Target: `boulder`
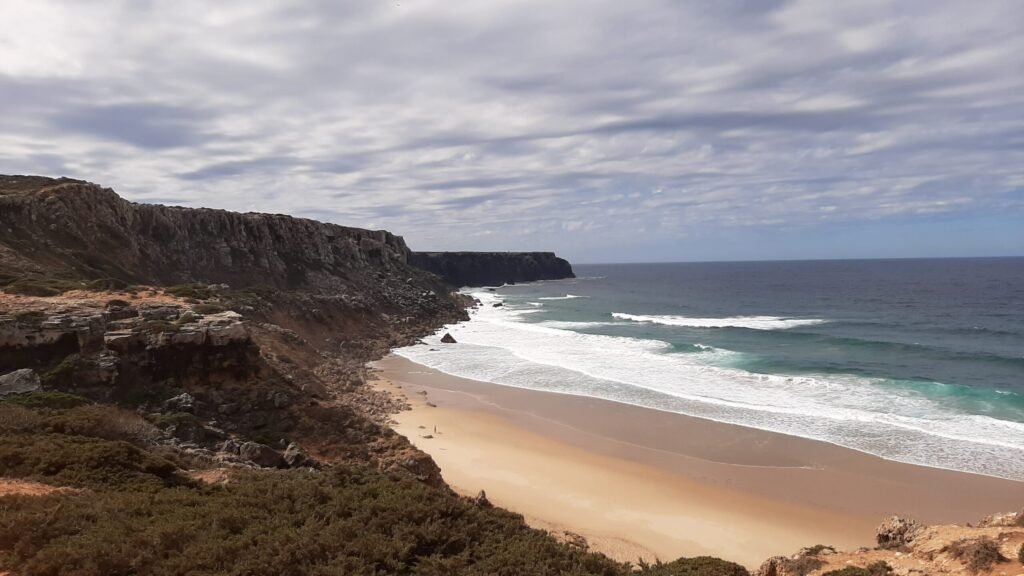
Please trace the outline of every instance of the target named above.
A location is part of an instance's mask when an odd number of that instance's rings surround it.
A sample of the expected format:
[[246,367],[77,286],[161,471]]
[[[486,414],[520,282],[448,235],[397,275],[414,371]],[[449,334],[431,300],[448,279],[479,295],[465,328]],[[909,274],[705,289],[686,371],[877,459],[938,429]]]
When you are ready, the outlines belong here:
[[887,549],[893,548],[897,548],[908,545],[913,542],[915,538],[925,527],[915,520],[898,516],[892,516],[885,519],[879,526],[876,531],[876,539],[879,547]]
[[446,333],[442,338],[441,341],[442,343],[451,344],[458,343],[450,333]]
[[311,467],[317,463],[309,457],[296,443],[290,443],[283,454],[283,460],[286,465],[291,468],[302,467]]
[[0,397],[13,394],[37,391],[41,389],[41,383],[38,375],[33,369],[20,369],[1,376],[0,377]]
[[789,576],[786,569],[789,563],[789,559],[783,556],[776,556],[770,558],[763,562],[759,568],[753,572],[753,576]]
[[238,453],[241,458],[262,467],[274,468],[282,466],[284,462],[280,453],[265,445],[252,442],[245,442],[239,446]]
[[163,404],[164,411],[192,413],[194,409],[195,398],[189,393],[186,392],[166,400]]

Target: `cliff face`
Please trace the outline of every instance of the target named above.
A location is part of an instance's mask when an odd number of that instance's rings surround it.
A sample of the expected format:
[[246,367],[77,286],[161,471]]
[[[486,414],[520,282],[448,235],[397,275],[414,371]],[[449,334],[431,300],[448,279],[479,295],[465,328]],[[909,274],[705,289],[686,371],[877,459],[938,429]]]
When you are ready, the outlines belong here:
[[234,286],[264,285],[279,288],[304,288],[335,289],[347,283],[361,270],[372,268],[385,272],[404,272],[409,251],[402,238],[384,231],[369,231],[280,215],[235,213],[220,210],[179,208],[136,204],[123,200],[111,190],[83,181],[17,176],[0,176],[0,267],[28,272],[62,273],[73,277],[110,278],[138,284],[225,283]]
[[408,259],[411,264],[440,276],[446,281],[455,286],[479,286],[490,285],[495,286],[509,283],[571,278],[575,277],[569,262],[550,252],[413,252]]

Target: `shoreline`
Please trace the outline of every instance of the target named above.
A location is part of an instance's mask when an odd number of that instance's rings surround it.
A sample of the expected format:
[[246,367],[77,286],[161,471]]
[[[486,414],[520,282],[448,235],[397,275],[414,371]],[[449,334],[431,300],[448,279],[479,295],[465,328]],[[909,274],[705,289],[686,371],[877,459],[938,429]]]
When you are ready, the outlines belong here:
[[585,536],[593,548],[620,560],[671,560],[679,556],[713,555],[754,567],[766,558],[820,543],[847,549],[874,545],[874,529],[889,514],[909,515],[927,523],[966,523],[995,512],[1018,509],[1024,499],[1024,483],[886,460],[832,444],[604,400],[522,389],[458,378],[392,355],[375,363],[377,386],[407,398],[413,409],[396,415],[394,428],[435,459],[446,481],[456,490],[471,496],[484,489],[493,503],[524,515],[531,525],[554,532],[569,531]]

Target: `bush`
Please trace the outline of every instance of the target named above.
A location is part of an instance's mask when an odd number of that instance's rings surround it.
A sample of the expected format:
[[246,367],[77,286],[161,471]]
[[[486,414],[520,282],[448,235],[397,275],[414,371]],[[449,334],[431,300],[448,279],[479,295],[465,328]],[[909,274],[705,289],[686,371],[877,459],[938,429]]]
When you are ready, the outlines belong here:
[[215,314],[223,312],[227,309],[222,306],[214,304],[197,304],[191,309],[197,314],[204,315]]
[[799,558],[787,560],[785,566],[786,574],[793,574],[799,576],[805,576],[825,565],[823,561],[814,556],[805,555]]
[[989,537],[980,537],[980,538],[956,541],[942,548],[940,552],[947,552],[955,559],[965,563],[969,571],[976,573],[989,570],[997,563],[1007,561],[1000,551],[999,544]]
[[14,319],[20,324],[29,326],[38,327],[47,316],[46,313],[40,310],[31,310],[27,311],[23,311],[13,314]]
[[669,563],[658,563],[654,565],[640,564],[639,574],[654,576],[749,576],[749,572],[744,567],[737,564],[716,558],[704,556],[691,558],[681,558]]
[[130,285],[126,282],[115,278],[103,278],[101,279],[93,280],[86,285],[86,289],[94,291],[122,291]]
[[164,288],[165,293],[182,298],[192,298],[200,300],[210,299],[214,296],[214,292],[208,286],[201,284],[184,284]]
[[810,556],[817,556],[823,552],[827,550],[833,553],[837,552],[833,546],[819,544],[809,548],[805,550],[805,555]]
[[151,454],[129,443],[81,436],[69,436],[58,434],[14,433],[0,435],[0,472],[3,476],[28,478],[57,485],[99,490],[112,488],[152,490],[164,486],[181,484],[185,481],[176,474],[177,469],[171,462]]
[[30,276],[26,277],[20,277],[16,279],[4,286],[3,291],[11,294],[39,297],[47,297],[56,296],[68,291],[85,288],[83,284],[68,280],[43,277]]
[[[520,516],[498,509],[478,507],[443,490],[431,488],[407,477],[387,475],[360,467],[343,466],[329,472],[285,471],[238,472],[227,485],[168,488],[145,494],[130,490],[103,490],[90,495],[68,494],[8,500],[0,522],[0,564],[19,573],[96,575],[117,574],[275,574],[294,576],[309,574],[533,575],[547,574],[625,576],[629,569],[606,558],[557,543],[545,533],[525,526]],[[720,572],[660,572],[664,574],[746,575],[745,570]],[[703,566],[715,566],[716,560],[691,559]]]
[[34,411],[13,403],[0,403],[0,431],[9,432],[38,430],[43,425],[43,418]]
[[43,385],[48,388],[65,388],[73,386],[74,375],[78,368],[80,358],[78,354],[71,354],[61,361],[60,364],[41,374],[40,378]]
[[131,303],[122,299],[112,299],[106,303],[106,308],[116,308],[114,307],[120,308],[129,307]]
[[180,331],[180,327],[178,324],[164,320],[150,320],[142,323],[140,327],[142,330],[155,333],[171,333]]
[[113,407],[98,405],[76,407],[53,414],[44,420],[47,431],[69,435],[86,436],[111,440],[120,440],[138,444],[148,444],[160,436],[158,428],[135,413]]
[[839,570],[835,570],[824,573],[822,576],[890,576],[893,572],[892,567],[887,563],[883,561],[877,561],[867,566],[866,568],[849,566]]

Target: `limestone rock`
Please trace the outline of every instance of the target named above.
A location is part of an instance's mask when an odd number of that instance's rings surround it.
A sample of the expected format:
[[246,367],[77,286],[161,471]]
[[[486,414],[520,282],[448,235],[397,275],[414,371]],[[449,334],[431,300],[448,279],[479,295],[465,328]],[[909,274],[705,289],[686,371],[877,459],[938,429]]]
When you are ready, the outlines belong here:
[[1,376],[0,377],[0,397],[13,394],[37,391],[41,389],[41,383],[38,375],[33,369],[20,369]]
[[770,558],[763,562],[759,568],[754,572],[752,576],[790,576],[786,568],[789,563],[789,559],[783,556],[776,556]]
[[190,394],[186,392],[169,399],[162,404],[165,411],[190,413],[194,411],[195,398]]
[[238,453],[241,458],[262,467],[274,468],[282,466],[284,462],[280,453],[265,445],[252,442],[245,442],[239,446]]
[[442,343],[451,344],[458,343],[450,333],[446,333],[442,338],[441,341]]
[[286,465],[291,468],[302,467],[308,467],[313,466],[316,462],[309,457],[296,443],[290,443],[283,454],[283,460]]
[[908,545],[913,542],[914,539],[925,527],[915,520],[898,516],[892,516],[885,519],[879,526],[876,531],[876,539],[879,546],[883,548],[896,548]]

